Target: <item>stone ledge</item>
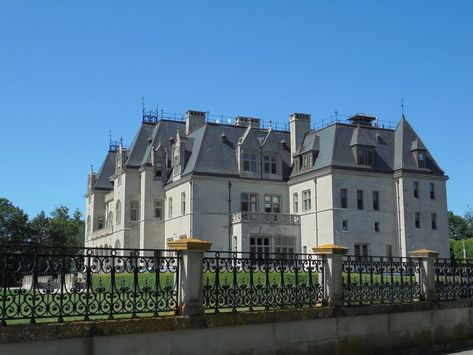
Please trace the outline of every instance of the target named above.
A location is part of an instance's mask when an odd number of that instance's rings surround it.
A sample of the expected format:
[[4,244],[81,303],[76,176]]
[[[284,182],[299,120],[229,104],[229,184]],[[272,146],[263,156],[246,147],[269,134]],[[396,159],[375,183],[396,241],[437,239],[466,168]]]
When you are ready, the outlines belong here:
[[316,319],[337,318],[379,314],[384,314],[430,310],[473,307],[473,299],[438,303],[420,303],[355,306],[334,308],[330,307],[319,307],[304,309],[261,311],[248,312],[228,312],[191,317],[171,316],[127,319],[84,321],[73,321],[62,323],[46,323],[11,325],[4,327],[0,327],[0,344],[41,341],[76,338],[84,338],[102,336],[148,333],[163,331],[250,325],[269,323],[275,323]]

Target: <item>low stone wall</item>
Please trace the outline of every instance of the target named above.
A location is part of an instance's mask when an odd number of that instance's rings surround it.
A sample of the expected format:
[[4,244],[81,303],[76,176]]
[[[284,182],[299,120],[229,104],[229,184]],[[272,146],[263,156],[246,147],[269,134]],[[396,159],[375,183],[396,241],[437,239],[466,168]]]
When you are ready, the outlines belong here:
[[171,317],[113,320],[109,321],[72,322],[61,324],[12,325],[0,329],[0,354],[17,355],[65,354],[69,355],[172,354],[330,354],[361,354],[395,352],[403,353],[445,348],[454,342],[458,343],[473,339],[473,301],[457,301],[453,302],[328,308],[324,307],[313,309],[257,312],[224,313],[190,317]]

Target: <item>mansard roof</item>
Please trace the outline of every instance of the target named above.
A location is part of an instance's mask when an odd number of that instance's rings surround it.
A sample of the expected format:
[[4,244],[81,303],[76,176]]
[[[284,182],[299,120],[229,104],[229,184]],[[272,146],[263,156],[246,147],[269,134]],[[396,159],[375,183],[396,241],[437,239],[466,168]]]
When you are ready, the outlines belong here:
[[[308,172],[328,167],[353,168],[371,171],[391,173],[399,169],[416,170],[420,172],[440,175],[444,174],[432,157],[422,142],[404,117],[395,130],[388,129],[371,126],[337,123],[306,135],[296,154],[300,154],[306,151],[315,137],[319,137],[320,150],[312,168],[292,172],[291,177],[302,175]],[[354,146],[367,146],[375,151],[374,163],[372,167],[358,166]],[[414,154],[411,149],[427,150],[427,164],[425,169],[418,169]]]
[[[395,130],[372,126],[337,123],[305,135],[301,144],[294,153],[298,155],[314,151],[318,153],[311,168],[291,172],[290,155],[287,144],[290,140],[290,133],[286,131],[213,123],[208,122],[188,135],[184,135],[185,129],[184,122],[161,120],[156,123],[143,123],[129,148],[124,166],[136,168],[151,163],[151,147],[171,150],[170,138],[174,139],[178,130],[185,146],[184,167],[181,176],[189,174],[199,174],[239,176],[238,155],[241,151],[278,154],[282,161],[282,176],[283,180],[328,167],[333,167],[390,173],[400,169],[410,170],[439,175],[444,174],[432,157],[425,146],[404,117]],[[113,184],[109,179],[115,173],[115,151],[109,151],[98,173],[94,188],[103,189],[113,189]],[[356,146],[364,146],[374,150],[375,154],[373,166],[358,166],[356,156]],[[415,150],[426,150],[426,168],[418,169]]]

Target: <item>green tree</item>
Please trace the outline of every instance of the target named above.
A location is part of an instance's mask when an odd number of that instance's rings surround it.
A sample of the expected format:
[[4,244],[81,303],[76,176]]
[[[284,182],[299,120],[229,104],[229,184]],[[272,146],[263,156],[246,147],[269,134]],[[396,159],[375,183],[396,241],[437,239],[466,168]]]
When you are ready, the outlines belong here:
[[[454,214],[453,212],[449,211],[448,214],[448,221],[449,237],[457,240],[462,239],[473,237],[473,226],[471,223],[473,223],[473,217],[470,220],[470,226],[467,219],[463,217]],[[470,213],[471,217],[471,210],[464,214]]]
[[65,206],[58,206],[51,214],[49,220],[47,238],[44,242],[45,245],[56,247],[78,247],[83,246],[83,235],[84,223],[80,211],[76,210],[71,218],[69,214],[69,209]]
[[19,207],[15,206],[6,198],[0,198],[0,244],[28,244],[30,233],[27,214],[22,211]]

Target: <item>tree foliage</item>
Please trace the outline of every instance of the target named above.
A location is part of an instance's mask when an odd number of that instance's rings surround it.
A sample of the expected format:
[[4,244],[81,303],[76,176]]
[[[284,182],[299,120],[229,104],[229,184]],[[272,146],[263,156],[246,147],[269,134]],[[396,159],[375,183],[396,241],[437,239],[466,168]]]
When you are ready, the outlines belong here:
[[37,216],[30,220],[27,214],[23,212],[20,208],[13,205],[8,199],[0,198],[0,244],[10,244],[40,246],[66,247],[76,247],[83,246],[84,234],[84,223],[80,211],[76,210],[71,217],[68,207],[63,206],[58,206],[48,217],[45,212],[41,211]]
[[473,213],[471,209],[468,209],[463,217],[456,215],[450,211],[448,213],[448,221],[449,237],[455,240],[459,240],[463,239],[472,238],[473,236]]

